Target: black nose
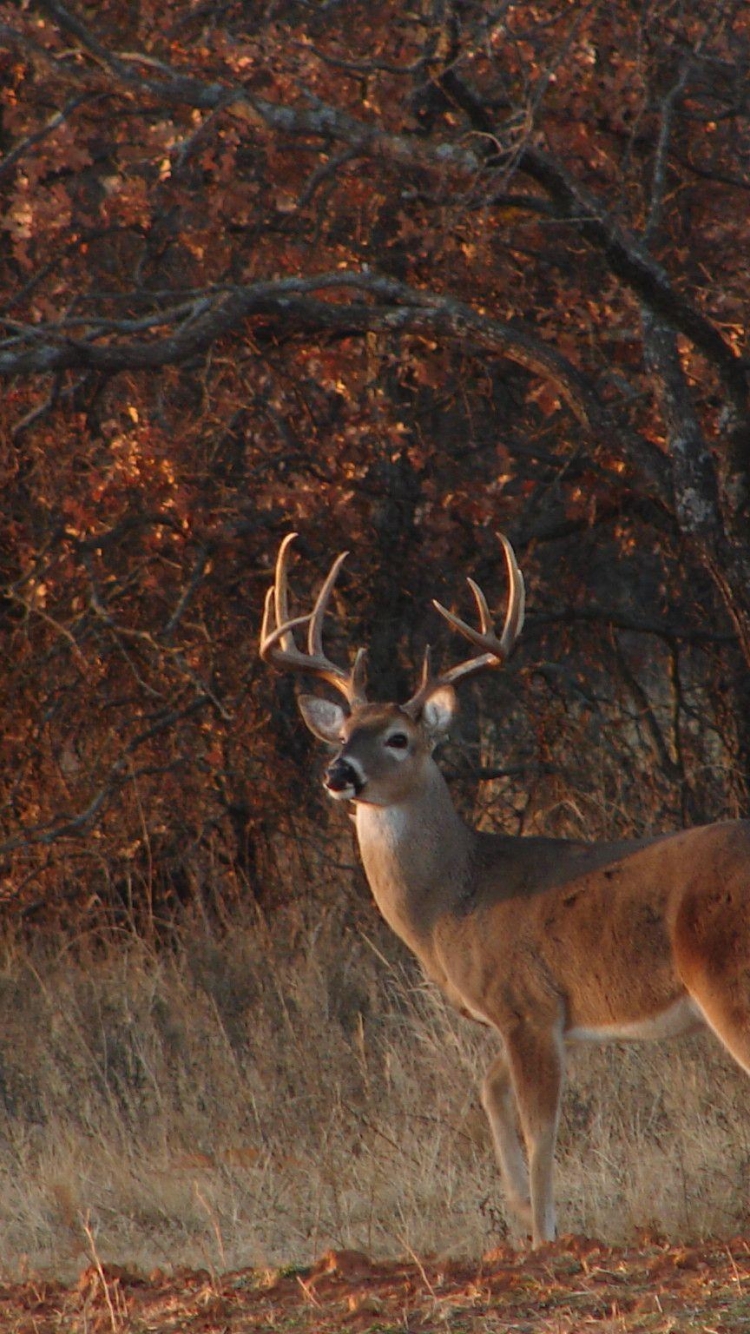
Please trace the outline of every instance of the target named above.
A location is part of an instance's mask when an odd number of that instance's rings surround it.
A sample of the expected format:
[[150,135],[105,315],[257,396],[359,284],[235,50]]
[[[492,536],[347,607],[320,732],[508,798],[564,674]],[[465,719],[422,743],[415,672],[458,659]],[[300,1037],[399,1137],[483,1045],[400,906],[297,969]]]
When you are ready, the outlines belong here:
[[361,790],[363,784],[360,776],[356,769],[346,760],[342,758],[337,758],[328,767],[326,771],[325,785],[331,792],[340,792],[351,788],[357,795]]

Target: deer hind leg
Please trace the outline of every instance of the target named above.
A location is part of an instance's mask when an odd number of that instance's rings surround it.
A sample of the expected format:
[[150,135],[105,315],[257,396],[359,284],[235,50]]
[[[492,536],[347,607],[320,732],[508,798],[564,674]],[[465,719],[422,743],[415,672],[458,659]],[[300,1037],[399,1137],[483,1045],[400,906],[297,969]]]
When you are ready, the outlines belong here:
[[532,1221],[528,1171],[521,1147],[517,1126],[516,1103],[508,1060],[504,1052],[498,1055],[486,1072],[481,1089],[481,1101],[488,1119],[503,1183],[507,1205],[525,1234],[531,1232]]
[[701,904],[689,901],[684,904],[676,924],[675,957],[683,983],[706,1023],[745,1072],[750,1074],[750,931],[747,919],[746,895],[733,896],[728,890],[719,904],[712,904],[713,912],[700,913]]
[[744,1071],[750,1076],[750,976],[746,976],[743,982],[731,974],[726,977],[717,978],[707,977],[691,978],[689,990],[693,999],[705,1022]]

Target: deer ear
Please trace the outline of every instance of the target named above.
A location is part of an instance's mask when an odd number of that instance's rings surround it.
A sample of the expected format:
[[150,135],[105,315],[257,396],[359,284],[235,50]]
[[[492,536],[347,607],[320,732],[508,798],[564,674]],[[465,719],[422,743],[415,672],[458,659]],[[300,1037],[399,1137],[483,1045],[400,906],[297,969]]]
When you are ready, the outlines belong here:
[[298,706],[303,719],[310,731],[319,739],[330,745],[337,746],[341,744],[342,732],[347,716],[342,708],[335,703],[309,695],[300,695],[297,700]]
[[432,740],[433,745],[443,738],[450,728],[458,707],[456,694],[452,686],[442,684],[437,686],[427,696],[422,707],[420,719]]

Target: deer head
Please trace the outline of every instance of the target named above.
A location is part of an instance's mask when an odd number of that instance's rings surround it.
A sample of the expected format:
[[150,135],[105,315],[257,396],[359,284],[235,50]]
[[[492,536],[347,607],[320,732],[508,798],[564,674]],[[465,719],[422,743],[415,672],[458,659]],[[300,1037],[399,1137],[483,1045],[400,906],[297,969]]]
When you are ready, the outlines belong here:
[[[524,583],[509,541],[501,535],[510,585],[504,628],[499,638],[495,635],[485,596],[473,579],[468,579],[476,603],[480,624],[478,630],[435,601],[433,605],[453,629],[469,640],[478,652],[443,672],[433,674],[429,649],[425,655],[420,685],[406,703],[369,703],[366,696],[365,649],[358,649],[350,669],[338,666],[324,654],[322,638],[323,622],[336,579],[348,552],[337,556],[309,613],[290,618],[288,603],[288,555],[295,533],[284,538],[278,554],[274,584],[267,594],[261,636],[261,658],[276,668],[314,677],[335,690],[342,703],[304,693],[297,700],[304,721],[315,736],[338,750],[327,769],[324,785],[333,798],[385,805],[398,804],[418,781],[437,743],[447,734],[456,711],[455,685],[460,681],[504,664],[517,640],[524,620]],[[295,631],[307,626],[307,651],[300,650],[295,640]]]

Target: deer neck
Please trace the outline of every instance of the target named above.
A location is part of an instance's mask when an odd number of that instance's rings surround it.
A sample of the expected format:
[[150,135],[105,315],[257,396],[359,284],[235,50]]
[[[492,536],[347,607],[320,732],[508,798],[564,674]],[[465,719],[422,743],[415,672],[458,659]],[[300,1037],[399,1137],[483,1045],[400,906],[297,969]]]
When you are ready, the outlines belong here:
[[356,805],[356,825],[360,851],[370,887],[379,909],[393,930],[421,957],[428,953],[431,936],[438,919],[460,902],[469,875],[473,834],[455,810],[448,788],[437,766],[430,759],[426,771],[426,781],[414,792],[397,804],[382,806],[361,802]]

